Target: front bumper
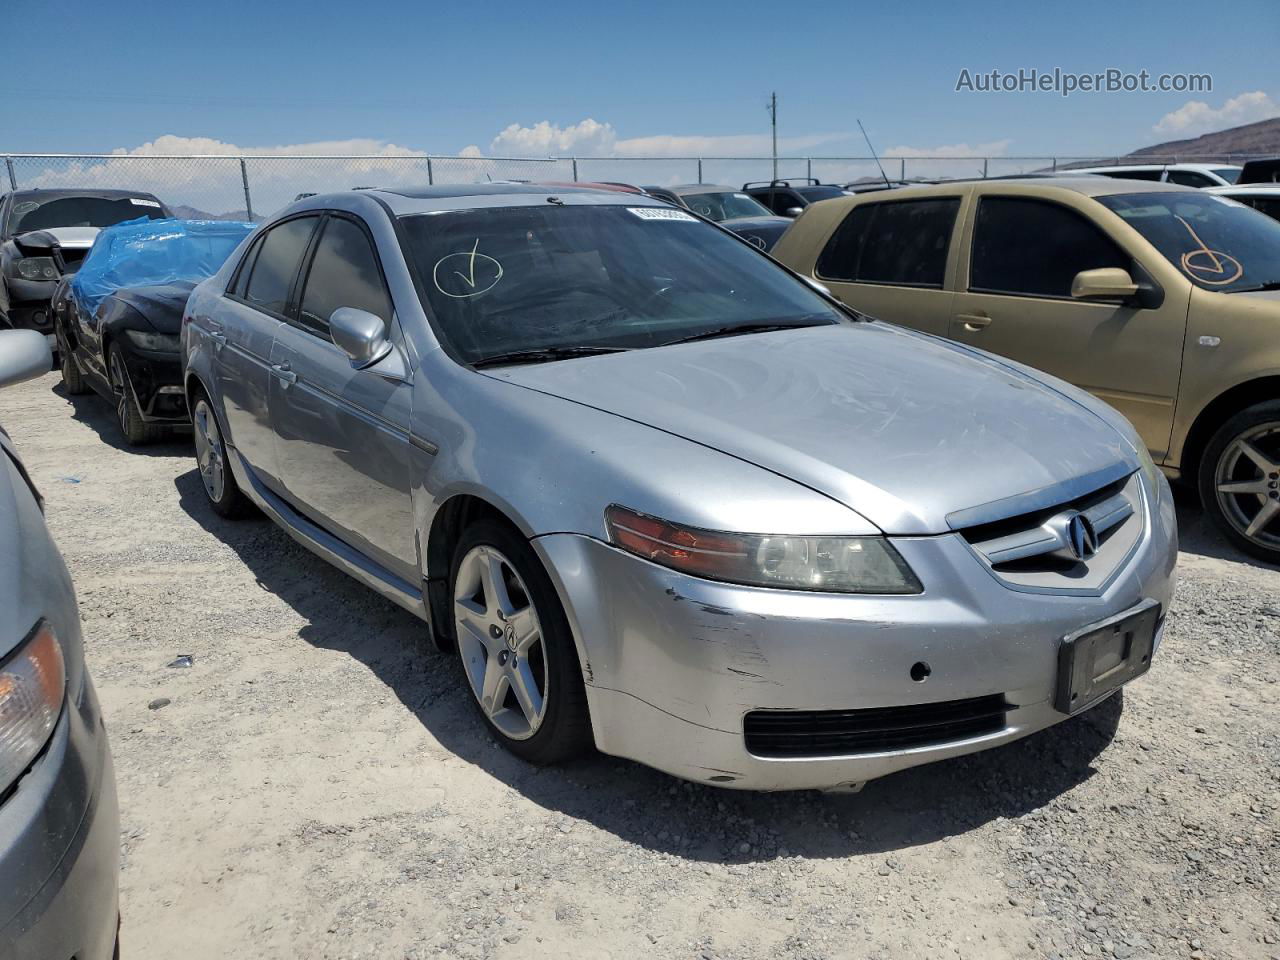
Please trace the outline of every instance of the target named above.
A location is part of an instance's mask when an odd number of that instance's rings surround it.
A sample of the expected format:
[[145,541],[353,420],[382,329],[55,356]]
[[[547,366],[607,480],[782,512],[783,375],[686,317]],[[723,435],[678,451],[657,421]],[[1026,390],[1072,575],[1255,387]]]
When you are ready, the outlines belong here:
[[[764,790],[834,788],[1015,740],[1067,718],[1053,708],[1060,640],[1069,633],[1152,599],[1169,609],[1178,538],[1171,497],[1164,483],[1135,552],[1105,589],[1092,595],[1020,592],[1005,585],[980,564],[959,535],[893,539],[926,587],[918,596],[842,596],[742,587],[692,578],[645,561],[590,537],[556,533],[534,540],[563,600],[580,651],[596,744],[604,752],[634,759],[683,778],[729,787]],[[1001,694],[1012,708],[998,730],[938,744],[852,755],[778,759],[754,755],[747,747],[743,717],[754,710],[819,711],[908,706],[985,697]],[[912,678],[912,667],[926,662],[931,671],[924,682]]]
[[79,702],[65,708],[48,747],[0,809],[0,952],[8,960],[109,960],[114,952],[118,920],[119,818],[113,765],[96,695],[87,675]]
[[9,277],[5,282],[9,301],[8,318],[13,327],[19,329],[33,329],[46,333],[52,332],[53,313],[51,309],[51,299],[56,289],[58,281],[32,281]]
[[180,354],[146,350],[137,347],[123,335],[116,340],[122,351],[127,374],[144,421],[173,424],[188,423],[190,419],[184,396]]

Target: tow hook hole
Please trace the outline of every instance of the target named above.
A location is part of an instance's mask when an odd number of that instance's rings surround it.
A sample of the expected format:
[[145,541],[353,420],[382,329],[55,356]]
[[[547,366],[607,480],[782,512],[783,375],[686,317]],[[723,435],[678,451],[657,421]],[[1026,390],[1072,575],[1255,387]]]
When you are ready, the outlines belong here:
[[910,669],[910,677],[915,682],[924,682],[931,674],[931,668],[926,662],[920,661],[912,665]]

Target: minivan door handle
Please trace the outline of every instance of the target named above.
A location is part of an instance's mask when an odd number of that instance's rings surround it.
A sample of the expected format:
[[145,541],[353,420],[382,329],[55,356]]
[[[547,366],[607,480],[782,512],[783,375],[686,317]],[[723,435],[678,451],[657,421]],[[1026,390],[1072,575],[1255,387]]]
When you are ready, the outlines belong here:
[[965,329],[971,332],[976,332],[990,325],[992,321],[991,317],[981,314],[959,314],[954,318],[961,323]]
[[297,378],[297,374],[291,371],[289,363],[284,363],[271,365],[272,374],[282,381],[287,384],[292,384],[296,382]]

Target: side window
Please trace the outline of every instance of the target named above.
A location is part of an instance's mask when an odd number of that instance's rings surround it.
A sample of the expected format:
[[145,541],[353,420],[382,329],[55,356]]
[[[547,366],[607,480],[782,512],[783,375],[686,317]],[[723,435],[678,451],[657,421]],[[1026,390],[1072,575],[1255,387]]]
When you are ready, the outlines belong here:
[[1150,181],[1160,181],[1162,178],[1162,172],[1159,168],[1152,170],[1131,170],[1115,172],[1103,171],[1097,171],[1103,175],[1113,179],[1137,180]]
[[819,277],[836,281],[878,283],[916,287],[939,288],[943,286],[947,255],[960,202],[959,198],[932,198],[924,200],[873,203],[856,206],[839,226],[820,255],[816,270]]
[[1167,181],[1173,183],[1196,188],[1203,188],[1216,182],[1205,175],[1194,171],[1176,170],[1168,170],[1167,175]]
[[380,271],[376,253],[364,231],[352,221],[338,217],[331,217],[324,227],[307,278],[299,319],[303,325],[323,336],[328,336],[328,319],[339,307],[354,307],[377,315],[389,324],[391,320],[391,302]]
[[262,238],[258,237],[250,246],[241,262],[233,285],[228,292],[234,297],[243,298],[250,274],[254,263],[262,245]]
[[267,231],[260,242],[260,248],[245,287],[244,299],[251,305],[265,311],[280,314],[286,313],[293,282],[319,217],[303,217],[287,221]]
[[1069,297],[1072,280],[1079,271],[1105,267],[1132,268],[1132,260],[1103,232],[1077,212],[1051,202],[1009,197],[982,197],[975,222],[970,271],[970,290],[1044,297]]
[[775,209],[777,213],[785,215],[786,211],[793,208],[803,208],[807,205],[807,201],[803,199],[800,195],[790,190],[776,192],[776,205]]

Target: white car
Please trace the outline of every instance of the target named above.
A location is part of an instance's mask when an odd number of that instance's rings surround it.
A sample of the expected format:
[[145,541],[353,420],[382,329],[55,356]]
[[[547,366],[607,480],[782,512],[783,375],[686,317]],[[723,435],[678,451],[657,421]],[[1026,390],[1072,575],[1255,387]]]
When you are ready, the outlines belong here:
[[1170,164],[1145,164],[1111,165],[1080,168],[1071,168],[1070,174],[1090,173],[1114,178],[1166,182],[1198,188],[1233,185],[1243,168],[1237,165],[1202,163],[1174,163]]
[[1280,183],[1254,183],[1250,184],[1207,188],[1207,192],[1234,200],[1249,206],[1275,219],[1280,221]]

